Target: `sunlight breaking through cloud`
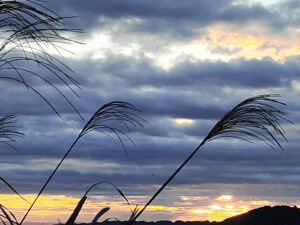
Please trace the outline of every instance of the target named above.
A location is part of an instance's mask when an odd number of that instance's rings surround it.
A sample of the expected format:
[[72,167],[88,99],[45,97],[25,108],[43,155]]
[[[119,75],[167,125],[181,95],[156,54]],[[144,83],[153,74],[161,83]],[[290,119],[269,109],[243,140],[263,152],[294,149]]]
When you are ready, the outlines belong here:
[[178,125],[183,125],[181,126],[190,125],[194,124],[194,120],[190,119],[182,118],[176,118],[178,119],[174,119],[175,123]]

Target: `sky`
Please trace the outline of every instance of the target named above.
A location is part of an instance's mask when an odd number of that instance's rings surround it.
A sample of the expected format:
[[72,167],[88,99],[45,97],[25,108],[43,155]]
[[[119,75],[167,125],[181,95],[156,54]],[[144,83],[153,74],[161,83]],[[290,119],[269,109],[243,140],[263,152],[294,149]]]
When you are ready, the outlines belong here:
[[[6,145],[0,145],[0,174],[28,200],[32,201],[43,184],[87,121],[100,106],[111,101],[123,101],[130,102],[143,112],[138,114],[145,119],[144,127],[134,127],[129,131],[120,126],[128,134],[135,144],[124,138],[124,143],[128,152],[126,156],[117,138],[93,132],[81,138],[50,183],[27,219],[32,222],[50,222],[65,221],[87,189],[96,182],[111,182],[123,191],[132,205],[144,205],[160,186],[204,138],[216,122],[228,111],[243,100],[256,95],[274,93],[282,95],[279,100],[286,103],[281,109],[289,113],[289,118],[294,124],[282,123],[289,143],[281,142],[284,150],[272,149],[256,139],[253,144],[233,139],[221,139],[207,143],[201,149],[141,216],[140,220],[154,221],[161,220],[202,220],[219,221],[261,206],[270,205],[300,205],[300,163],[299,141],[300,106],[298,102],[300,95],[300,2],[295,0],[222,0],[191,0],[187,1],[173,0],[146,1],[142,0],[88,0],[51,0],[44,5],[63,16],[78,16],[65,21],[67,27],[83,29],[84,33],[65,33],[66,37],[82,43],[73,42],[62,46],[67,50],[59,53],[51,49],[47,50],[72,69],[67,72],[81,84],[81,89],[76,89],[79,98],[42,68],[36,67],[37,72],[49,77],[66,95],[84,117],[83,122],[63,98],[41,81],[33,79],[32,84],[44,93],[62,116],[61,118],[35,93],[12,81],[0,81],[0,104],[2,113],[15,113],[25,137],[13,144],[20,152],[13,151]],[[105,184],[96,187],[90,193],[77,222],[89,222],[101,208],[111,207],[105,218],[129,219],[130,211],[123,198],[110,186]],[[0,202],[21,218],[29,205],[10,192],[5,185],[1,184]]]

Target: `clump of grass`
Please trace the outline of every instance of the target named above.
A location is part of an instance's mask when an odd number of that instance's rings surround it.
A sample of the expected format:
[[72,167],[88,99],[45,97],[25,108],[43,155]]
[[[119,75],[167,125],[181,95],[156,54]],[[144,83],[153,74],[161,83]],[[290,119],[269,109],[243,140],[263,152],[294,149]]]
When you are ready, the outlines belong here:
[[19,225],[18,221],[14,215],[11,211],[1,204],[0,205],[0,221],[5,225],[7,224],[7,222],[11,225]]
[[280,95],[274,94],[268,94],[266,95],[261,95],[249,98],[240,103],[222,117],[215,125],[208,134],[202,141],[186,159],[178,168],[165,182],[145,205],[142,209],[133,213],[127,223],[127,225],[134,223],[137,219],[170,182],[191,159],[205,143],[212,141],[218,138],[235,138],[250,142],[257,140],[262,141],[272,148],[278,147],[283,150],[283,149],[278,138],[281,138],[287,142],[284,130],[280,124],[281,121],[290,122],[287,117],[287,113],[286,113],[275,106],[286,104],[277,100]]
[[[124,136],[134,143],[126,133],[120,128],[113,126],[112,122],[117,122],[124,126],[125,128],[129,130],[129,126],[143,126],[142,122],[145,121],[135,113],[140,112],[135,106],[127,102],[118,101],[114,101],[109,103],[105,104],[97,110],[87,123],[86,123],[77,137],[70,147],[61,159],[56,167],[46,181],[37,195],[35,199],[22,219],[19,225],[21,225],[44,190],[58,169],[65,159],[69,154],[78,141],[87,134],[91,132],[100,132],[108,135],[113,134],[117,137],[121,144],[126,154],[127,154],[125,146],[121,137]],[[91,190],[89,189],[86,194]],[[85,200],[82,200],[83,204]],[[91,189],[94,187],[92,185]]]

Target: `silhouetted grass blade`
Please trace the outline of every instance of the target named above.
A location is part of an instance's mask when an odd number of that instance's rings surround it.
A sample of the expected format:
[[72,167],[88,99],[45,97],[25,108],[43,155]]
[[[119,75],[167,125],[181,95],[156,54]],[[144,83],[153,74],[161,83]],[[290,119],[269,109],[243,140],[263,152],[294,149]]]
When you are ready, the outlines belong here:
[[78,203],[76,207],[68,220],[66,224],[67,225],[73,225],[81,210],[87,198],[87,197],[85,194],[80,201]]
[[91,225],[96,225],[96,224],[100,217],[110,210],[110,208],[108,207],[104,207],[106,208],[101,209],[94,218],[91,223]]
[[0,179],[7,187],[8,185],[8,188],[14,192],[16,194],[22,199],[25,201],[30,204],[29,202],[16,191],[4,178],[0,177]]

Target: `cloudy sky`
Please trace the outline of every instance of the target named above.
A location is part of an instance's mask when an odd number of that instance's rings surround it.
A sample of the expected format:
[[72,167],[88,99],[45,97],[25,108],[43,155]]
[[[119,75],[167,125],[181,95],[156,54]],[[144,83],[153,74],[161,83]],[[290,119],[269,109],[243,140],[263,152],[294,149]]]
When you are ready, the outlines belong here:
[[[62,119],[35,93],[12,81],[1,81],[0,102],[2,113],[15,113],[26,137],[13,144],[21,152],[16,152],[5,145],[1,145],[0,176],[6,179],[28,200],[32,200],[59,160],[75,139],[87,120],[99,107],[108,102],[118,100],[130,102],[143,111],[139,114],[147,121],[142,128],[134,128],[127,133],[134,140],[135,145],[124,139],[128,154],[127,158],[117,138],[97,133],[91,133],[81,138],[37,203],[27,221],[45,221],[54,222],[66,220],[81,197],[92,184],[101,181],[112,182],[121,189],[133,205],[143,205],[168,177],[202,140],[222,115],[244,99],[261,94],[276,93],[281,95],[280,100],[288,104],[281,108],[287,112],[294,125],[283,123],[289,143],[282,142],[285,151],[270,148],[263,143],[256,141],[252,144],[232,139],[222,139],[206,144],[144,213],[140,220],[220,220],[265,205],[300,205],[300,167],[299,136],[300,108],[298,101],[300,94],[300,12],[300,2],[295,0],[191,0],[187,1],[173,0],[146,1],[141,0],[88,0],[52,0],[44,4],[62,16],[78,16],[65,21],[68,27],[84,29],[84,33],[69,33],[65,36],[84,44],[74,43],[62,46],[68,51],[52,52],[75,72],[68,71],[81,85],[81,90],[76,89],[80,99],[58,82],[56,84],[69,98],[86,120],[82,121],[65,100],[41,81],[35,80],[32,84],[44,93],[61,115]],[[130,212],[122,197],[108,185],[96,187],[90,194],[78,221],[89,222],[100,209],[107,206],[112,207],[106,217],[116,217],[122,220],[128,219]],[[21,217],[29,206],[1,184],[0,202]],[[48,73],[41,68],[36,68],[38,73]]]

